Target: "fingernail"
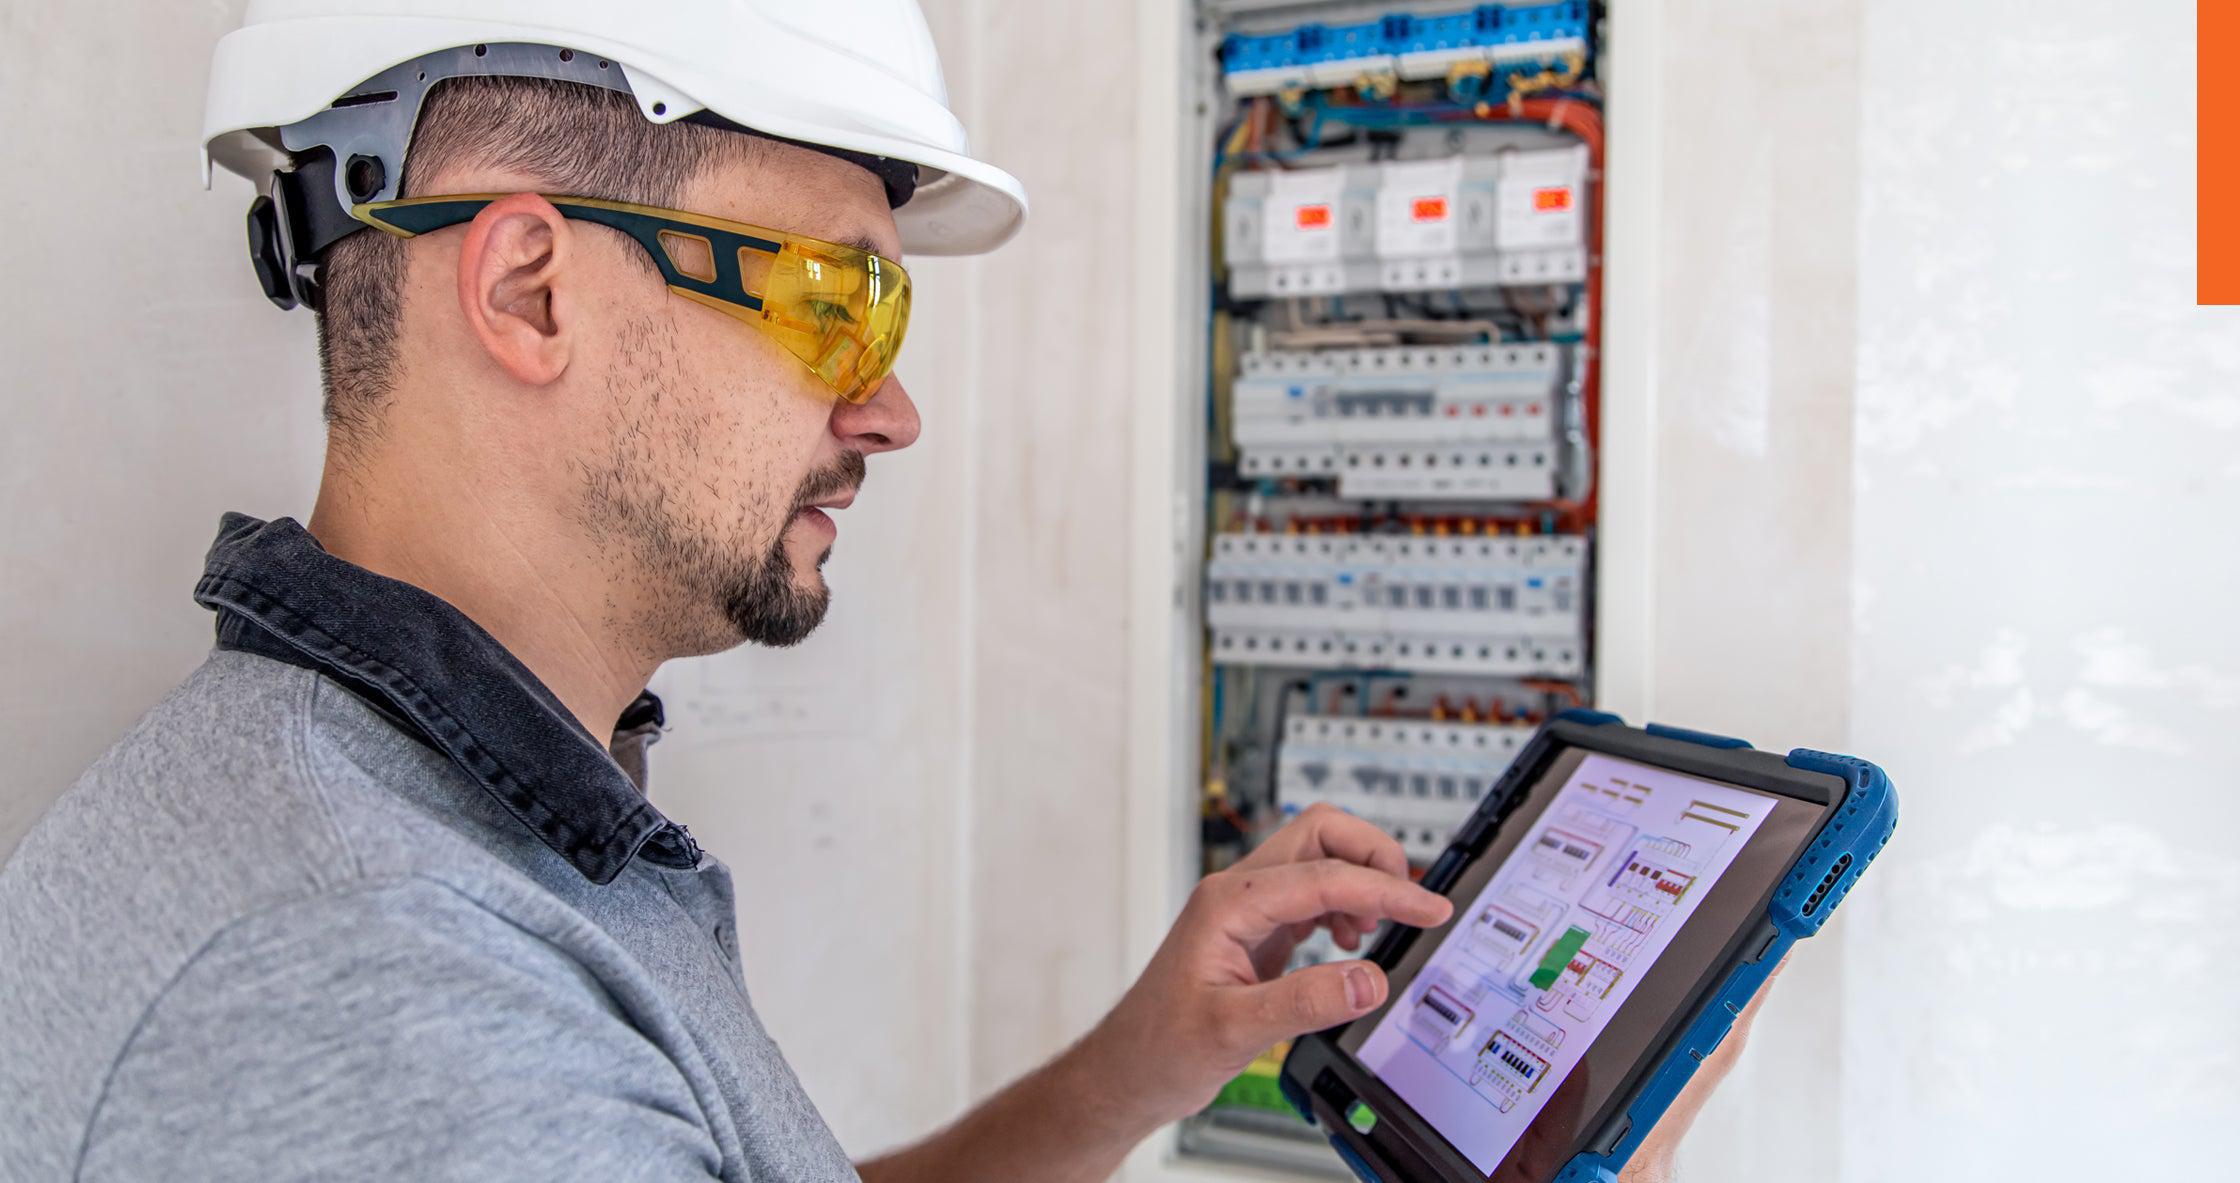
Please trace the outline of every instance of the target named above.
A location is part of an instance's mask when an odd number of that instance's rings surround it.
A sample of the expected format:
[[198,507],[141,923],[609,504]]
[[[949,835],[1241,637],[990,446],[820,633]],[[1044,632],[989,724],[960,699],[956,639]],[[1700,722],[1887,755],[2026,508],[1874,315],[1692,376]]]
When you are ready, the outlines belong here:
[[1364,967],[1356,966],[1348,969],[1346,973],[1347,989],[1350,1003],[1355,1010],[1365,1010],[1374,1005],[1376,998],[1376,986],[1369,972]]

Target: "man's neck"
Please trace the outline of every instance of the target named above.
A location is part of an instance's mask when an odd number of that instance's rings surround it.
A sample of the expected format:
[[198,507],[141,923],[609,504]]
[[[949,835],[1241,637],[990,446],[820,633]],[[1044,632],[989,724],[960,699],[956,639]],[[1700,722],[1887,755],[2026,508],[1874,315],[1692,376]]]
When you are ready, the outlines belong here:
[[596,576],[598,557],[570,552],[567,543],[572,534],[558,523],[536,521],[476,480],[447,483],[367,479],[330,458],[307,529],[330,554],[378,574],[410,584],[442,598],[488,632],[545,685],[596,740],[604,744],[621,713],[642,690],[661,659],[635,651],[613,628],[612,587]]

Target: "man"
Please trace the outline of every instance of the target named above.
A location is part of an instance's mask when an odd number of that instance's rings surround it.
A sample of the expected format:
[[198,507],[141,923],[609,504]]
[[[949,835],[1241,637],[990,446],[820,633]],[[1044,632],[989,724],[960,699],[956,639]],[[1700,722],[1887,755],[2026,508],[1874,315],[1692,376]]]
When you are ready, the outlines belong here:
[[[318,308],[331,444],[309,526],[226,515],[194,595],[216,614],[218,645],[206,663],[89,770],[0,871],[0,1175],[9,1179],[606,1178],[825,1180],[857,1177],[745,999],[728,871],[643,796],[644,745],[660,720],[644,684],[670,658],[802,639],[825,613],[822,563],[873,456],[910,445],[920,420],[891,364],[908,320],[903,248],[992,249],[1025,215],[1018,183],[945,143],[938,68],[913,0],[803,6],[678,4],[652,15],[538,4],[535,34],[502,18],[525,7],[492,0],[483,12],[300,2],[227,38],[213,80],[214,151],[231,167],[278,167],[251,220],[253,257],[274,301]],[[1320,924],[1351,948],[1376,923],[1438,924],[1450,905],[1408,882],[1399,846],[1355,818],[1315,810],[1200,887],[1138,983],[1079,1044],[922,1143],[860,1165],[866,1180],[1093,1180],[1111,1175],[1133,1144],[1190,1111],[1271,1042],[1362,1015],[1384,998],[1382,974],[1357,961],[1280,974],[1291,945]],[[256,71],[327,93],[285,123],[227,122]],[[1701,1093],[1686,1099],[1637,1172],[1654,1179]],[[840,98],[724,76],[800,71]],[[350,76],[304,80],[340,60]]]

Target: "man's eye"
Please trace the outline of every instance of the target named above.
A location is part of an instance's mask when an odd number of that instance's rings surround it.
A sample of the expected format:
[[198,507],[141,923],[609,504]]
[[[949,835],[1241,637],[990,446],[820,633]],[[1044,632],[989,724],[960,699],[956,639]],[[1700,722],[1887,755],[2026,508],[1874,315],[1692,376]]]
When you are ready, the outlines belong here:
[[845,306],[825,300],[809,299],[806,303],[806,309],[821,327],[829,327],[836,322],[854,324],[856,319]]

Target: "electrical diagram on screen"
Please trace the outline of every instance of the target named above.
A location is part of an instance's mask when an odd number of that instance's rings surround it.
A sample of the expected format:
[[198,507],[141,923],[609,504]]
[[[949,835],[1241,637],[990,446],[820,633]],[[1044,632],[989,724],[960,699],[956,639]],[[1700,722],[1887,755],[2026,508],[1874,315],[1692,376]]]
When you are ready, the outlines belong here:
[[1406,1036],[1500,1112],[1509,1113],[1562,1075],[1603,1025],[1768,810],[1751,799],[1691,791],[1691,782],[1654,786],[1589,759],[1549,805],[1423,972],[1407,1005]]

